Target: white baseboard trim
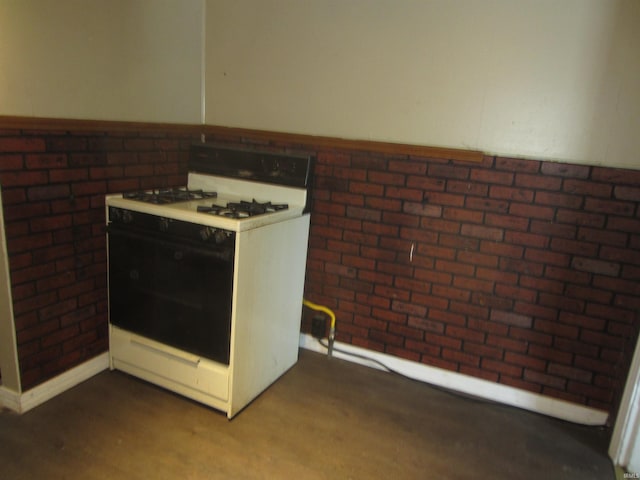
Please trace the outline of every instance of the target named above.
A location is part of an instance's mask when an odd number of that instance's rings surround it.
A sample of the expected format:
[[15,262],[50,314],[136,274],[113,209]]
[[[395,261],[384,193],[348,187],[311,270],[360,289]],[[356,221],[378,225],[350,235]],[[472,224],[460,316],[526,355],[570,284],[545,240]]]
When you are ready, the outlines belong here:
[[[564,420],[584,425],[597,426],[605,425],[609,414],[605,411],[534,393],[489,381],[407,360],[390,355],[369,350],[343,343],[335,342],[334,348],[358,355],[362,355],[380,362],[394,370],[416,380],[476,397],[520,408]],[[301,333],[299,347],[322,353],[328,352],[312,335]],[[374,368],[384,370],[381,366],[373,362],[335,351],[332,356],[342,359]]]
[[108,352],[104,352],[96,357],[61,374],[23,393],[18,393],[4,387],[0,386],[0,404],[4,407],[21,414],[26,412],[40,405],[63,392],[81,383],[95,375],[109,368],[109,359]]
[[0,407],[6,408],[15,412],[20,412],[20,394],[4,386],[0,386]]

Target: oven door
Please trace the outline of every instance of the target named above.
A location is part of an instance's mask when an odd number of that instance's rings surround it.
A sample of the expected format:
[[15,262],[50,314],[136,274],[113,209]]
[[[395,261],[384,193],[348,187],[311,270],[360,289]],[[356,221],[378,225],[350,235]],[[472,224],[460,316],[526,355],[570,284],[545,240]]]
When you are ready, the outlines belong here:
[[130,231],[125,227],[111,224],[108,229],[109,265],[109,308],[110,322],[123,329],[191,353],[228,365],[229,361],[234,247],[233,242],[225,247],[191,244],[182,241],[159,237],[156,231],[152,234]]

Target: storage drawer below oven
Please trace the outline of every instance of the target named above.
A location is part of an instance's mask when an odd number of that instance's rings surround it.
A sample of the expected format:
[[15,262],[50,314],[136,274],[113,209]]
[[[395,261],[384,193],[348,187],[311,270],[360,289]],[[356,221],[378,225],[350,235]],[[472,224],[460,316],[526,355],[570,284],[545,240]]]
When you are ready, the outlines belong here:
[[162,344],[110,325],[110,355],[112,367],[126,372],[189,397],[218,409],[225,410],[229,395],[229,370],[227,366]]

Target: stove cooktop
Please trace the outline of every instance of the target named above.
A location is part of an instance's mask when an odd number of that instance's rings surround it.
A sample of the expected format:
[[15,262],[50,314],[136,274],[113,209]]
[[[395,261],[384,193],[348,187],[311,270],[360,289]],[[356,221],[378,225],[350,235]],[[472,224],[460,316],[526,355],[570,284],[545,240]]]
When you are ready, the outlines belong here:
[[108,195],[106,201],[107,207],[112,207],[144,213],[170,219],[180,220],[203,225],[234,231],[242,231],[277,222],[302,215],[304,206],[300,204],[263,201],[262,198],[249,201],[238,196],[226,193],[219,193],[217,197],[199,198],[160,203],[154,200],[149,201],[133,198],[127,194],[120,194]]

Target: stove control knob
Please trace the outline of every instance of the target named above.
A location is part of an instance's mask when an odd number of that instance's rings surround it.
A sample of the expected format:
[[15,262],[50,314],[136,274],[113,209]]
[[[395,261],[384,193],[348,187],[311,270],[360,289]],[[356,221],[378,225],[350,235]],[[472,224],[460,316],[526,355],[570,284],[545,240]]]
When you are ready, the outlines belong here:
[[169,228],[170,222],[169,218],[164,217],[160,217],[158,220],[158,226],[159,230],[163,232],[167,232]]
[[227,237],[226,233],[222,230],[216,230],[214,234],[214,239],[216,244],[221,244],[226,241]]
[[116,221],[116,222],[121,220],[121,210],[118,208],[114,207],[110,207],[109,210],[109,219],[112,221]]
[[212,234],[212,230],[214,230],[210,227],[203,227],[199,232],[202,241],[208,241]]
[[134,222],[133,221],[133,213],[129,210],[122,210],[121,219],[122,217],[122,222],[126,224]]

